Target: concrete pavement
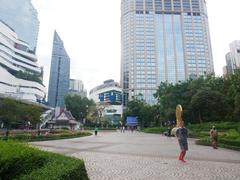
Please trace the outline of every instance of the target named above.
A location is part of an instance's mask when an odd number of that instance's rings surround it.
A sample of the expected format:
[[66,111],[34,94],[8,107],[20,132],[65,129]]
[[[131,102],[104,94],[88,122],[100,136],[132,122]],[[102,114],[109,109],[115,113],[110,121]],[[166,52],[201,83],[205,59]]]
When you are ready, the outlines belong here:
[[195,145],[193,139],[189,139],[189,150],[186,156],[187,163],[183,163],[177,160],[179,149],[178,143],[176,138],[169,138],[161,135],[140,133],[138,132],[127,132],[123,133],[117,132],[100,132],[97,137],[93,136],[73,139],[39,142],[34,142],[33,144],[45,150],[61,153],[83,159],[85,162],[89,177],[92,180],[111,179],[118,180],[129,179],[170,180],[180,179],[189,180],[240,180],[240,152],[220,148],[217,150],[210,148],[212,147]]

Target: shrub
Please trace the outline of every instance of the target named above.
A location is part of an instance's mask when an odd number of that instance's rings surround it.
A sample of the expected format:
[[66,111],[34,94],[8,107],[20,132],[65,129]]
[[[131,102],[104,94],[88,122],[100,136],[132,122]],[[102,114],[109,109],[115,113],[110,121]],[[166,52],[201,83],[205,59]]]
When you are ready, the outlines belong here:
[[[221,147],[231,149],[240,151],[240,140],[230,140],[221,138],[219,141],[219,147]],[[202,138],[200,139],[195,141],[196,144],[201,145],[211,146],[211,139],[209,138]]]
[[195,131],[210,131],[210,130],[214,124],[214,126],[215,126],[217,130],[222,131],[228,130],[231,129],[236,129],[240,128],[240,123],[232,122],[207,122],[209,123],[197,124],[192,124],[187,126],[187,128],[188,128]]
[[162,133],[168,130],[167,129],[166,127],[154,127],[152,128],[147,128],[143,129],[143,132],[148,133]]
[[59,180],[72,179],[89,180],[85,169],[84,162],[78,159],[48,152],[41,151],[25,144],[13,142],[9,141],[7,142],[0,141],[0,179],[8,180],[13,179],[26,180],[39,179]]
[[231,130],[227,131],[226,136],[227,139],[235,139],[240,138],[240,133],[235,129],[229,129]]
[[36,169],[29,174],[25,175],[20,178],[22,180],[33,180],[31,179],[37,180],[48,179],[48,178],[52,180],[70,180],[75,179],[86,180],[88,179],[84,164],[84,162],[74,158],[71,158],[60,155],[53,155],[52,160],[52,161],[48,163],[43,167],[40,169]]
[[[7,138],[11,140],[24,141],[28,142],[31,141],[38,141],[55,140],[61,139],[76,138],[80,137],[89,136],[93,134],[89,132],[79,132],[71,134],[64,132],[66,133],[60,134],[55,134],[41,135],[37,136],[33,135],[35,136],[28,134],[19,134],[14,136],[10,136]],[[4,137],[1,138],[4,139]]]
[[232,146],[236,146],[240,147],[240,140],[234,140],[233,138],[233,140],[222,138],[220,140],[219,138],[219,143],[222,144],[224,144]]
[[0,177],[3,179],[12,179],[17,177],[21,174],[24,173],[28,173],[35,169],[40,168],[47,161],[46,157],[42,156],[42,152],[38,152],[38,154],[36,154],[36,150],[28,147],[21,144],[10,142],[0,142],[1,146],[0,151]]
[[209,136],[209,132],[203,131],[199,131],[189,130],[188,132],[189,134],[187,135],[191,138],[199,138],[208,137]]

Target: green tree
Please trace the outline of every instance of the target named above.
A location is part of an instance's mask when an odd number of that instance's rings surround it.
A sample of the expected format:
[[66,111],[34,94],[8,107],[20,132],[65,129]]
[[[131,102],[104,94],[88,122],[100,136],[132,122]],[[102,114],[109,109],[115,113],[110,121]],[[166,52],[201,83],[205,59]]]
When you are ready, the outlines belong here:
[[21,116],[20,114],[21,122],[25,122],[25,124],[29,122],[30,122],[35,128],[37,124],[40,123],[40,116],[42,111],[40,107],[31,105],[26,105],[22,104],[20,107],[21,111]]
[[7,129],[10,129],[13,124],[16,123],[19,118],[20,113],[19,111],[17,102],[13,100],[8,98],[5,98],[0,101],[0,118],[4,125]]
[[234,107],[234,113],[233,116],[234,114],[234,119],[240,121],[240,94],[239,94],[235,96]]
[[93,126],[95,126],[97,123],[98,113],[97,108],[95,102],[94,104],[88,107],[88,116],[87,114],[88,125]]
[[127,103],[126,109],[124,113],[124,120],[126,120],[126,117],[129,116],[136,116],[138,120],[138,124],[142,127],[141,128],[152,126],[153,126],[154,122],[158,117],[159,119],[158,113],[155,106],[152,106],[143,101],[143,99],[138,97],[140,97],[141,96],[137,96],[137,98],[135,98]]
[[224,96],[219,92],[217,91],[213,91],[210,89],[200,89],[193,95],[191,100],[190,107],[199,123],[202,123],[205,118],[206,121],[215,120],[215,121],[225,117],[226,113],[224,106],[225,102]]
[[77,95],[67,95],[65,98],[65,103],[67,110],[69,110],[72,114],[77,120],[82,120],[87,118],[89,107],[93,106],[95,103],[91,100],[87,99],[89,98],[79,96]]

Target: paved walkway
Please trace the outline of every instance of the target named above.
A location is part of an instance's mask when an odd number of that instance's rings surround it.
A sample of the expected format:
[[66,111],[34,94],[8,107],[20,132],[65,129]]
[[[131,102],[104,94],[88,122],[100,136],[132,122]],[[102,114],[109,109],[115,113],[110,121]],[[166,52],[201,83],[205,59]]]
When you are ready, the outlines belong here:
[[84,159],[90,180],[124,180],[133,179],[140,180],[173,180],[177,179],[192,180],[240,180],[240,152],[223,149],[214,150],[211,147],[195,145],[193,139],[189,139],[189,150],[186,156],[187,163],[183,163],[177,160],[177,156],[179,152],[179,148],[176,138],[170,138],[159,135],[134,132],[135,133],[127,132],[123,133],[117,132],[100,132],[98,137],[93,136],[66,140],[62,140],[39,142],[34,142],[33,144],[50,151],[57,152],[83,159]]

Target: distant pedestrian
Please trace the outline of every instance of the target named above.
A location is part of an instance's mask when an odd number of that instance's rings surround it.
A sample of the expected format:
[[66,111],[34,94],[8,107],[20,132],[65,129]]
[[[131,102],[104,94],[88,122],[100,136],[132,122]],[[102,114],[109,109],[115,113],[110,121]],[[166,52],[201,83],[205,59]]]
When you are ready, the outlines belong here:
[[171,127],[168,127],[167,134],[168,132],[167,136],[170,137],[171,137]]
[[210,131],[210,136],[212,143],[212,147],[215,149],[217,149],[218,137],[218,133],[216,128],[215,127],[214,125]]
[[130,127],[132,134],[134,130],[134,127],[132,125],[131,128]]
[[184,122],[182,121],[180,123],[180,127],[177,129],[176,134],[176,135],[178,139],[179,144],[181,151],[179,155],[178,159],[183,162],[187,162],[184,159],[184,158],[186,154],[187,149],[188,151],[188,144],[187,139],[188,135],[188,131],[184,126]]
[[98,128],[96,126],[95,131],[95,136],[97,136],[98,132]]

